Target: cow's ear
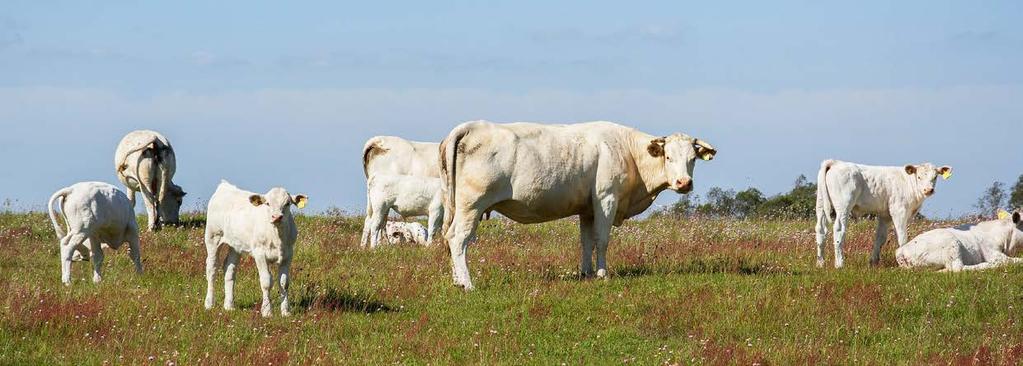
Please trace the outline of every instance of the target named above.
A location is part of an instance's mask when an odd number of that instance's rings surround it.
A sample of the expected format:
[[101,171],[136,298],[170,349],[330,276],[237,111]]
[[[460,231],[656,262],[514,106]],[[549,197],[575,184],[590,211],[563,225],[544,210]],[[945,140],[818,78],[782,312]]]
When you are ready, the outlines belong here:
[[300,208],[300,209],[305,207],[307,203],[308,199],[306,195],[300,194],[292,196],[292,202],[296,207]]
[[713,146],[706,142],[699,139],[694,139],[693,145],[696,150],[697,155],[703,160],[708,161],[713,159],[716,154],[716,150]]
[[915,166],[911,165],[905,165],[904,168],[905,172],[910,175],[914,175],[916,173],[917,169]]
[[1021,220],[1023,217],[1021,217],[1021,213],[1019,211],[1015,211],[1012,215],[1012,220],[1014,224],[1019,224]]
[[943,166],[937,169],[937,173],[942,176],[942,178],[946,180],[950,178],[952,174],[952,168],[949,166]]
[[257,194],[252,194],[249,198],[250,203],[254,206],[259,206],[264,204],[265,200],[262,196]]
[[665,139],[666,138],[662,137],[651,140],[647,148],[648,152],[651,156],[656,157],[664,156],[664,151]]

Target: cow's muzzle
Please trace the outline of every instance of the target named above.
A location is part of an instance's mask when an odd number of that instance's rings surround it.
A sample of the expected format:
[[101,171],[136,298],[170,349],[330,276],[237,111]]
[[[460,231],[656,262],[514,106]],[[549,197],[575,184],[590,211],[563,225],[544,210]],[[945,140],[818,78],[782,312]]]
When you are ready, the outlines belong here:
[[693,186],[692,179],[679,179],[672,185],[672,189],[680,193],[688,193],[692,190]]
[[934,188],[928,188],[923,191],[923,194],[928,197],[934,194],[935,191]]
[[284,215],[272,215],[271,218],[271,222],[275,224],[278,224],[282,222],[283,216]]

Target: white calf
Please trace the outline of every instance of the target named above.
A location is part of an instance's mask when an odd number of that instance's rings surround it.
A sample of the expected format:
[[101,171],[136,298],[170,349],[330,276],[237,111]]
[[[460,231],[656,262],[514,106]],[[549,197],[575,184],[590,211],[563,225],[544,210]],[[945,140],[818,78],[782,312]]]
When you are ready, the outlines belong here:
[[826,238],[828,220],[834,220],[834,234],[835,268],[840,268],[844,265],[843,246],[848,220],[854,215],[872,214],[877,216],[878,222],[870,263],[875,266],[879,261],[881,247],[886,241],[889,227],[894,223],[898,244],[902,247],[907,241],[907,223],[916,215],[924,200],[935,192],[935,181],[939,175],[947,179],[951,174],[951,168],[947,166],[937,168],[929,163],[896,167],[871,166],[826,159],[821,165],[818,176],[816,211],[817,219],[816,225],[817,267],[824,267],[824,242]]
[[427,242],[431,242],[442,225],[443,213],[443,196],[440,179],[434,178],[403,175],[375,174],[369,177],[367,184],[367,210],[361,242],[362,247],[368,246],[374,247],[379,243],[380,237],[384,232],[386,221],[389,211],[393,209],[404,217],[428,215],[428,227]]
[[289,315],[288,291],[290,265],[298,232],[290,208],[292,204],[302,209],[308,200],[304,195],[291,195],[283,188],[274,188],[264,195],[242,190],[223,180],[209,201],[205,238],[207,253],[206,267],[207,289],[204,308],[209,309],[214,305],[213,279],[216,269],[217,252],[221,244],[228,244],[229,250],[224,262],[224,310],[233,310],[233,296],[234,274],[241,253],[248,253],[253,257],[258,271],[262,295],[261,313],[265,317],[272,315],[269,294],[272,285],[269,265],[274,262],[279,264],[277,279],[280,285],[281,300],[280,311],[283,316]]
[[928,266],[939,266],[944,271],[978,270],[992,268],[1007,264],[1023,262],[1023,258],[1009,257],[1017,252],[1023,242],[1023,223],[1020,210],[1010,214],[1004,211],[999,214],[999,219],[951,228],[942,228],[929,231],[918,236],[905,245],[897,249],[896,258],[900,266],[906,268]]
[[[91,259],[93,263],[93,282],[101,282],[101,269],[104,256],[102,248],[103,243],[116,251],[125,241],[129,244],[131,260],[135,263],[136,272],[141,274],[143,270],[140,258],[139,234],[135,216],[127,196],[113,185],[99,182],[81,182],[59,190],[51,196],[47,206],[48,212],[55,231],[60,240],[61,281],[66,285],[70,285],[71,276],[70,271],[73,252],[88,253],[91,249]],[[67,227],[66,234],[59,226],[53,204],[59,200],[60,210]]]
[[428,231],[425,226],[417,222],[402,222],[388,221],[386,224],[386,235],[389,242],[393,244],[410,244],[429,245],[428,235]]

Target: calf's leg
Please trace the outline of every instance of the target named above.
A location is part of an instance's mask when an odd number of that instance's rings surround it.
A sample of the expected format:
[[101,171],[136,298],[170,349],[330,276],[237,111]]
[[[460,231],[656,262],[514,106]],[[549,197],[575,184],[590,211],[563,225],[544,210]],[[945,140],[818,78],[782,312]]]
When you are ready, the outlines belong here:
[[878,225],[876,229],[874,244],[870,260],[870,264],[874,266],[878,266],[880,259],[880,254],[883,244],[887,241],[888,231],[892,221],[890,218],[884,217],[878,217]]
[[270,289],[272,288],[272,284],[271,275],[267,261],[265,257],[260,255],[254,257],[259,277],[259,281],[262,294],[261,313],[262,317],[268,317],[272,315],[271,304],[269,296]]
[[234,310],[234,285],[237,266],[240,258],[240,253],[229,246],[224,262],[224,310]]

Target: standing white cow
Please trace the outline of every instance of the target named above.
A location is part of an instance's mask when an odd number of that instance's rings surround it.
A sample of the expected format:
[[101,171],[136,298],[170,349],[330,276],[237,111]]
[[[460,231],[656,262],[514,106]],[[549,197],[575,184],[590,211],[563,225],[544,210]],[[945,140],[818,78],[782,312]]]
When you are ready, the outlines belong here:
[[[102,247],[103,243],[116,251],[126,241],[129,245],[131,258],[135,265],[136,272],[141,274],[143,270],[140,257],[139,233],[133,210],[127,196],[113,185],[100,182],[81,182],[59,190],[52,195],[48,202],[47,209],[54,229],[60,241],[61,282],[70,286],[72,254],[76,251],[86,253],[91,250],[91,259],[93,263],[93,282],[101,282],[101,270],[104,257]],[[54,207],[54,202],[59,202],[60,210],[67,227],[67,233],[60,227]]]
[[998,219],[950,228],[935,229],[921,234],[905,245],[898,248],[896,252],[896,258],[899,265],[903,268],[933,266],[939,266],[944,271],[982,270],[1014,263],[1023,263],[1023,258],[1012,257],[1023,245],[1023,222],[1020,210],[1010,213],[1001,210]]
[[566,125],[547,125],[532,123],[497,124],[485,121],[465,122],[454,128],[441,144],[442,154],[441,160],[443,180],[446,190],[444,231],[452,259],[452,273],[455,284],[468,290],[473,288],[465,257],[468,244],[473,237],[483,211],[494,210],[519,223],[538,223],[578,215],[581,235],[581,272],[588,276],[593,274],[592,258],[595,246],[597,277],[606,277],[606,254],[611,228],[647,209],[660,192],[669,188],[682,194],[692,190],[695,159],[711,160],[717,152],[709,143],[684,134],[657,137],[612,122],[594,122]]
[[288,289],[290,265],[298,232],[290,207],[294,205],[302,209],[308,200],[305,195],[290,195],[285,189],[277,187],[262,195],[242,190],[223,180],[209,200],[205,236],[207,255],[206,266],[207,290],[204,307],[209,310],[214,304],[214,279],[218,249],[223,243],[229,247],[224,263],[224,310],[234,309],[233,299],[234,274],[241,253],[247,253],[253,257],[258,271],[262,295],[261,314],[266,317],[271,315],[269,292],[272,287],[269,265],[274,262],[279,264],[276,280],[280,284],[281,301],[280,310],[282,315],[289,316]]
[[821,165],[818,175],[816,210],[817,267],[824,267],[824,242],[828,233],[826,228],[830,220],[834,222],[834,234],[835,268],[840,268],[844,265],[843,247],[848,221],[852,215],[875,214],[878,222],[870,264],[875,265],[879,264],[881,247],[887,239],[889,227],[894,223],[897,239],[900,247],[907,242],[907,229],[909,221],[915,216],[925,200],[935,192],[935,185],[938,175],[948,180],[953,170],[949,166],[936,167],[930,163],[895,167],[871,166],[833,160],[824,160]]
[[441,188],[441,180],[437,178],[421,177],[406,175],[376,174],[369,177],[367,181],[367,211],[361,241],[362,246],[376,247],[385,228],[388,214],[392,208],[404,217],[427,215],[429,228],[426,242],[432,242],[442,223],[443,215],[443,196]]
[[133,207],[135,206],[135,193],[141,191],[148,218],[147,229],[151,231],[159,229],[162,224],[176,224],[179,220],[179,211],[185,192],[171,181],[176,169],[176,161],[174,151],[167,139],[156,131],[138,130],[129,133],[120,141],[115,152],[114,163],[118,178],[127,189],[127,195]]

